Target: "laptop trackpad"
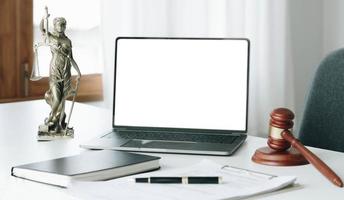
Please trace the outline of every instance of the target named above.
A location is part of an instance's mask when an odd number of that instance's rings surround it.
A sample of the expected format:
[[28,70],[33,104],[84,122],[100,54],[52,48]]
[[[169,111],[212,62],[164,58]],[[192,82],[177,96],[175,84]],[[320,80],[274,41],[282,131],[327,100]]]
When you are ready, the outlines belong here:
[[184,141],[170,141],[150,140],[140,140],[134,139],[122,145],[121,146],[121,147],[134,148],[139,148],[143,149],[147,148],[152,149],[170,149],[189,150],[217,150],[222,149],[223,151],[223,147],[221,144],[201,143],[192,142]]

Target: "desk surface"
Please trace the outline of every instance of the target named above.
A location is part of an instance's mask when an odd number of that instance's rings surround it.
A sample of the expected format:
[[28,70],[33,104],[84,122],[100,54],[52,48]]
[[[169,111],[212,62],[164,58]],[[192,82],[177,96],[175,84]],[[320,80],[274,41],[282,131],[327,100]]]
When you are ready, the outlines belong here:
[[[40,100],[27,102],[0,104],[0,199],[73,199],[64,189],[15,178],[10,176],[10,170],[12,166],[38,161],[77,154],[84,150],[79,148],[79,144],[105,132],[111,129],[112,111],[82,104],[76,104],[74,110],[70,124],[75,128],[75,138],[70,140],[64,140],[48,142],[37,142],[36,138],[38,126],[49,113],[49,106],[43,101]],[[167,154],[151,154],[161,156],[161,170],[183,166],[190,165],[206,158],[222,164],[226,164],[278,175],[293,175],[297,176],[297,184],[293,187],[272,193],[256,196],[248,199],[298,199],[305,198],[314,200],[327,198],[334,199],[340,199],[344,198],[344,189],[336,187],[318,172],[314,167],[310,165],[290,167],[275,167],[259,165],[251,161],[251,156],[258,147],[265,146],[266,139],[250,136],[238,151],[232,156],[205,156],[189,155]],[[326,162],[344,180],[344,153],[325,150],[315,148],[311,148],[313,152]]]

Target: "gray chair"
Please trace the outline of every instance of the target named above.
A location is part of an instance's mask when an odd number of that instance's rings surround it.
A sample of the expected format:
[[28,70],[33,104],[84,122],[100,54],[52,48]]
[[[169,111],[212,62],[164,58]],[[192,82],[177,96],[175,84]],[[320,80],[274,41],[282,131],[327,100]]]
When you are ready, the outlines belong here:
[[333,52],[326,57],[320,64],[314,78],[307,101],[299,133],[299,138],[302,143],[306,145],[332,150],[344,152],[344,48]]

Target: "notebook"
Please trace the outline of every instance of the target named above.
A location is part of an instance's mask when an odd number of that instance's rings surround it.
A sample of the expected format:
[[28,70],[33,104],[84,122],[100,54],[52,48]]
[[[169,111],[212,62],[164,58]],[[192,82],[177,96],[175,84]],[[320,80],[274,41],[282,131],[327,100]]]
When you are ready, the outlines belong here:
[[27,164],[13,167],[11,171],[12,176],[57,186],[66,187],[74,180],[93,181],[106,180],[147,171],[155,170],[159,168],[159,157],[115,151],[107,150],[100,151],[87,151],[75,156],[66,157],[34,163]]
[[113,129],[90,141],[83,143],[81,147],[91,149],[111,149],[129,151],[164,152],[171,153],[205,154],[212,155],[231,155],[246,140],[248,107],[249,40],[241,38],[183,38],[119,37],[116,41],[113,112],[113,118],[112,125]]
[[[234,199],[241,199],[260,194],[276,191],[292,185],[296,180],[296,176],[279,176],[240,168],[226,165],[225,166],[206,159],[198,163],[190,166],[168,170],[164,170],[131,176],[99,183],[95,182],[74,182],[68,190],[75,196],[85,200],[98,199],[129,199],[152,200],[158,200],[162,199],[166,200],[187,199],[195,200]],[[159,184],[135,183],[133,179],[140,177],[151,177],[154,176],[218,176],[222,178],[222,184]]]

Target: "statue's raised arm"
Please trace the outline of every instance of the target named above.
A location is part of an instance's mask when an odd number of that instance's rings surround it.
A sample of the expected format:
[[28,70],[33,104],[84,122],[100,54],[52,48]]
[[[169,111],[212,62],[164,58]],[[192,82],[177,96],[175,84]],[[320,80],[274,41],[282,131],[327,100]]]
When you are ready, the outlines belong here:
[[39,26],[42,33],[45,38],[45,43],[49,43],[49,37],[51,34],[49,31],[49,22],[48,24],[49,20],[48,19],[50,15],[48,12],[48,7],[46,6],[45,8],[46,14],[42,19],[40,23],[40,26]]

